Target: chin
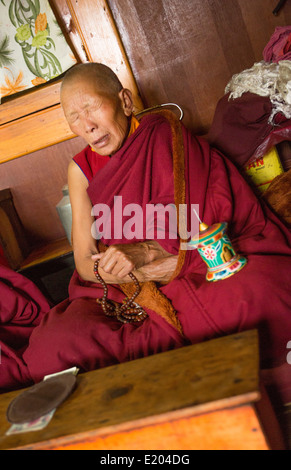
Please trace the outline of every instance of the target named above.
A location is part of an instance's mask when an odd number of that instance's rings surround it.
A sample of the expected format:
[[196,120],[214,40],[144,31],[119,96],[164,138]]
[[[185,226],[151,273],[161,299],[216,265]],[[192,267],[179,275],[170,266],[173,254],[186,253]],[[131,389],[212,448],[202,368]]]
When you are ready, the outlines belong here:
[[114,154],[119,150],[121,146],[114,145],[110,144],[112,145],[107,145],[103,147],[99,148],[97,148],[93,147],[93,148],[99,155],[104,156],[110,156]]

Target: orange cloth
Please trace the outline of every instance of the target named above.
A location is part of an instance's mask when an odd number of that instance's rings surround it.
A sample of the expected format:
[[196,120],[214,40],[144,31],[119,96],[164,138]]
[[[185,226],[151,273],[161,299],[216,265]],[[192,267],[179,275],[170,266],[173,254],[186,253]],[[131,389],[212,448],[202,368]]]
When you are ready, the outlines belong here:
[[132,115],[131,124],[129,132],[128,137],[132,135],[138,127],[140,124],[139,122],[133,114]]

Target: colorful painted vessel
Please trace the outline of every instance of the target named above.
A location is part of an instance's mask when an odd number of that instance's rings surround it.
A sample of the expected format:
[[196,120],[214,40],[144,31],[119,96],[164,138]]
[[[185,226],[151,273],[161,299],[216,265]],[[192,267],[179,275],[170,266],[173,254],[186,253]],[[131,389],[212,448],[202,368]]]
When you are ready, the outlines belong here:
[[207,281],[213,282],[227,278],[233,275],[242,269],[247,263],[247,259],[241,255],[237,255],[226,232],[228,224],[224,222],[215,224],[208,227],[206,224],[202,223],[200,225],[199,235],[192,238],[189,244],[191,248],[196,247],[203,260],[207,266],[207,272],[206,277]]

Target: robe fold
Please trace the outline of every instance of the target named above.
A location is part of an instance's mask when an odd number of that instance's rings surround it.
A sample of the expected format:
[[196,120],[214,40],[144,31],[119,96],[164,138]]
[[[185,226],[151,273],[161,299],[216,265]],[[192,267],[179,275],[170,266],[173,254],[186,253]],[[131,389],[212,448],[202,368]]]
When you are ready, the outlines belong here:
[[[111,210],[101,242],[107,245],[146,240],[146,230],[150,224],[151,239],[157,240],[170,254],[178,255],[178,265],[171,281],[167,284],[143,283],[140,296],[135,300],[144,307],[149,316],[142,323],[122,324],[117,319],[106,317],[95,299],[103,297],[103,289],[100,285],[83,281],[75,272],[69,287],[69,298],[42,316],[40,323],[34,327],[27,346],[21,357],[30,378],[37,383],[44,375],[74,366],[86,371],[130,360],[256,327],[259,332],[261,365],[269,366],[286,361],[286,347],[291,338],[291,235],[289,230],[264,206],[257,199],[248,185],[231,162],[201,139],[193,136],[187,129],[168,114],[155,113],[143,117],[138,128],[127,140],[122,147],[93,177],[89,184],[88,193],[93,206],[107,205]],[[175,238],[170,230],[162,240],[163,227],[155,216],[149,220],[145,216],[148,204],[176,205],[186,204],[188,229],[190,233],[191,204],[199,205],[199,215],[206,224],[228,222],[228,233],[237,251],[248,257],[248,264],[243,270],[228,279],[212,283],[205,281],[206,267],[197,250],[183,250],[179,236]],[[121,302],[133,286],[108,286],[108,298]],[[142,227],[133,226],[130,209],[142,208]],[[114,217],[119,217],[122,213],[122,224],[118,223],[114,233]],[[122,207],[116,207],[116,196],[122,197]],[[168,227],[168,214],[164,221]]]
[[236,99],[230,99],[230,93],[223,96],[218,102],[211,127],[207,136],[207,141],[214,147],[219,150],[226,156],[240,169],[248,164],[263,156],[274,146],[282,142],[291,140],[291,119],[287,119],[283,114],[277,113],[274,119],[274,125],[269,122],[272,111],[272,104],[269,98],[265,96],[261,96],[248,92]]
[[28,344],[30,336],[35,327],[40,323],[42,318],[50,309],[50,305],[42,294],[34,284],[23,276],[0,264],[0,350],[1,354],[0,359],[0,392],[5,391],[12,388],[16,389],[33,383],[27,367],[23,360],[22,355]]

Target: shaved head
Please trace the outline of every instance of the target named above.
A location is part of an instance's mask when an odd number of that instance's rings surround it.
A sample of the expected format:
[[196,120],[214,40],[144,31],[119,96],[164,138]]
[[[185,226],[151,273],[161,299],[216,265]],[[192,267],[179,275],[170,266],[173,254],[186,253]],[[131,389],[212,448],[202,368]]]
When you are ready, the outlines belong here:
[[108,67],[102,64],[96,63],[86,63],[75,66],[67,72],[63,80],[61,90],[61,102],[64,114],[70,127],[74,134],[83,137],[86,142],[100,155],[113,155],[122,145],[128,134],[131,116],[133,111],[133,104],[131,92],[123,87],[115,73]]
[[68,71],[63,79],[61,89],[61,93],[71,84],[79,80],[87,80],[95,84],[98,89],[103,93],[108,94],[112,96],[117,96],[123,88],[121,83],[117,76],[110,68],[103,64],[99,63],[85,63],[83,64],[78,64]]

